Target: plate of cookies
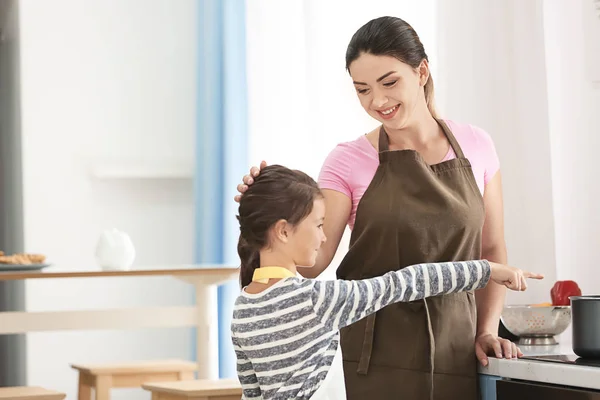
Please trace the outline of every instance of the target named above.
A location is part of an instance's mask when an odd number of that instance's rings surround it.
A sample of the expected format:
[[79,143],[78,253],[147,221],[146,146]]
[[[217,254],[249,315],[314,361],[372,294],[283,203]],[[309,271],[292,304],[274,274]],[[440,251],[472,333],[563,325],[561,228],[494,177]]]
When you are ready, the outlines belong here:
[[10,255],[6,254],[2,251],[0,251],[0,271],[29,270],[40,270],[51,265],[46,263],[45,264],[46,256],[41,254],[21,253],[17,253]]

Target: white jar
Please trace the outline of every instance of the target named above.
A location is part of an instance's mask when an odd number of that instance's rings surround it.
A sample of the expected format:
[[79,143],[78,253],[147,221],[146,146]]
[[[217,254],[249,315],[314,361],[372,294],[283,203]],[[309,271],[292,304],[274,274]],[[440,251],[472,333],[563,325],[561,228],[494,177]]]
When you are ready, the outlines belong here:
[[134,246],[130,237],[127,233],[118,230],[113,228],[102,233],[98,241],[96,248],[96,258],[101,268],[112,270],[128,270],[132,265],[136,255]]

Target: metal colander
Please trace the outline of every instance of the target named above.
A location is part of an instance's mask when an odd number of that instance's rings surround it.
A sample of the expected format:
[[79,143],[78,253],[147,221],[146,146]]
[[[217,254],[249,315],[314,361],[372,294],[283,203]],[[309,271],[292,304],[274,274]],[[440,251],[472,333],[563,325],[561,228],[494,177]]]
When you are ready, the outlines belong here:
[[554,336],[562,333],[569,327],[571,320],[571,306],[542,306],[520,305],[511,305],[504,308],[501,318],[502,322],[508,331],[514,335],[520,337],[519,344],[557,344]]

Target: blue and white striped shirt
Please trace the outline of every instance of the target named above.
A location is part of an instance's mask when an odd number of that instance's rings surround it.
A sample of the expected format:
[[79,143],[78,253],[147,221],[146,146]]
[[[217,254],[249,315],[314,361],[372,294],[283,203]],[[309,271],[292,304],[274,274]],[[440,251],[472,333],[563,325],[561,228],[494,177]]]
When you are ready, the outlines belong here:
[[413,301],[436,295],[484,288],[490,279],[490,265],[486,260],[479,261],[423,264],[412,266],[371,279],[352,281],[336,280],[322,281],[295,277],[283,279],[258,294],[250,294],[242,291],[235,304],[231,328],[233,345],[237,356],[237,372],[243,389],[244,399],[250,400],[293,399],[309,399],[327,375],[339,342],[339,329],[355,322],[392,303]]

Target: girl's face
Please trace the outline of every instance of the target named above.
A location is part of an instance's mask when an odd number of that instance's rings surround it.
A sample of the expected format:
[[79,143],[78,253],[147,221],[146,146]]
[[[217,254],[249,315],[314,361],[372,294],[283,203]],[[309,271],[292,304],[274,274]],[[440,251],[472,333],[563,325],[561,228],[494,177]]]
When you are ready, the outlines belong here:
[[288,236],[287,251],[289,255],[297,266],[311,267],[315,264],[319,248],[326,241],[326,237],[323,231],[323,223],[325,215],[325,201],[321,198],[317,198],[314,202],[311,213],[303,220],[291,229]]
[[427,61],[424,60],[416,70],[410,66],[391,56],[379,56],[363,53],[360,57],[350,64],[349,69],[357,94],[362,106],[368,114],[383,124],[386,128],[395,129],[401,129],[409,126],[416,110],[422,107],[427,108],[424,95],[424,87],[429,75]]

